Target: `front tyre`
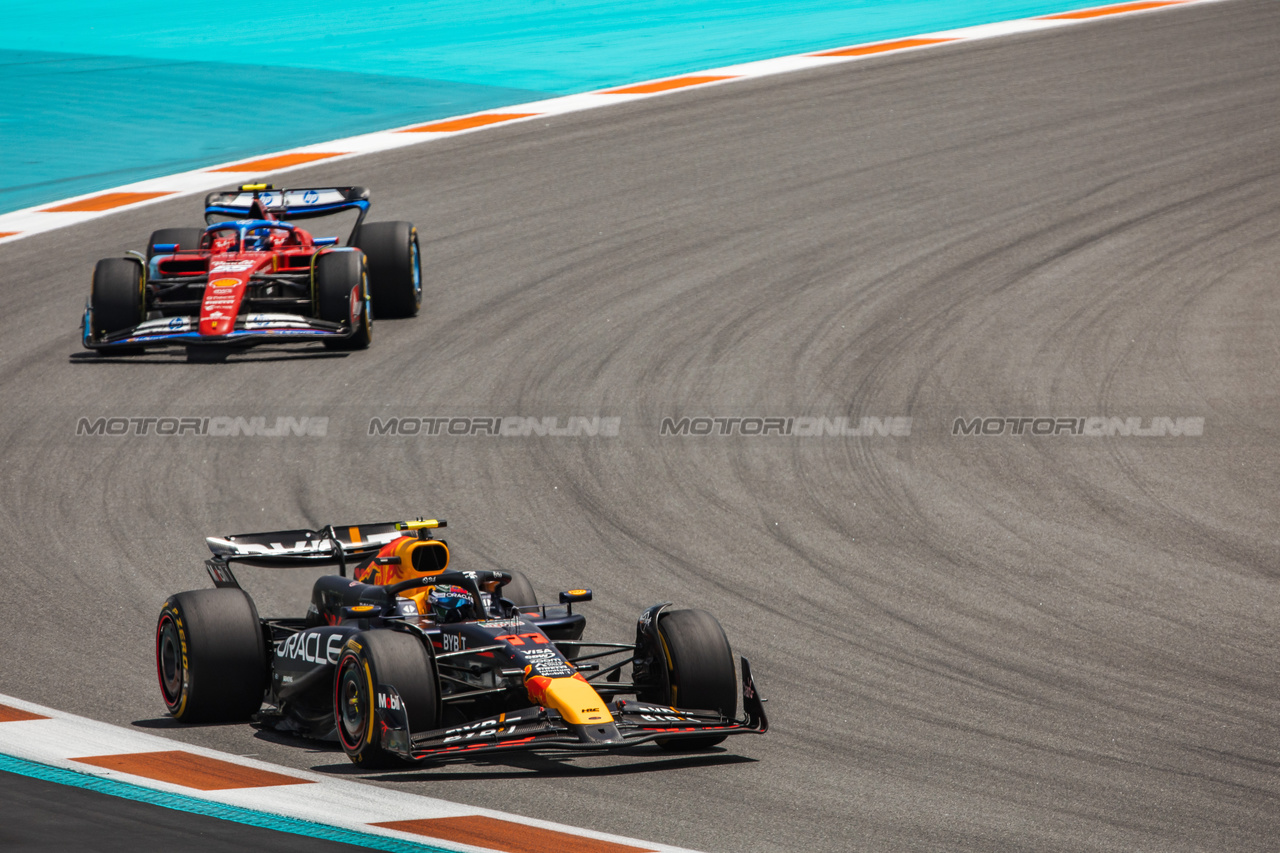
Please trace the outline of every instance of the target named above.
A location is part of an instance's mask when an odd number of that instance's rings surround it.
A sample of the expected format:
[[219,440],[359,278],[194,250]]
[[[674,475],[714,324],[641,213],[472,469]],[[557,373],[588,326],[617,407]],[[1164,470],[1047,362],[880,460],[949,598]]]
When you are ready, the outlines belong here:
[[138,260],[130,258],[111,258],[98,261],[94,271],[90,303],[92,311],[92,337],[99,341],[103,336],[135,327],[144,319],[145,299],[144,280],[142,264]]
[[517,570],[509,570],[512,579],[501,588],[501,595],[518,607],[536,606],[538,602],[535,592],[527,576]]
[[266,645],[260,620],[252,600],[241,589],[206,589],[180,593],[170,597],[162,607],[156,630],[156,664],[163,700],[169,713],[184,723],[246,721],[260,708],[266,687],[268,668]]
[[320,319],[349,326],[355,333],[349,338],[324,341],[325,346],[331,349],[366,349],[372,340],[372,318],[369,311],[368,271],[364,256],[358,251],[339,251],[324,254],[316,259],[314,276],[317,312]]
[[393,767],[404,763],[401,757],[382,748],[374,703],[378,683],[395,687],[407,708],[410,733],[432,730],[439,726],[440,712],[438,682],[433,655],[419,639],[406,633],[381,630],[357,634],[346,643],[338,663],[335,679],[334,713],[338,736],[344,751],[352,762],[363,768],[375,769]]
[[[717,711],[728,719],[736,716],[738,691],[732,653],[727,637],[716,618],[704,610],[681,610],[664,613],[660,618],[658,629],[663,660],[667,670],[666,684],[653,695],[641,698],[680,708]],[[721,743],[727,735],[712,735],[704,738],[657,740],[659,747],[671,750],[703,749]]]
[[354,244],[364,252],[368,260],[372,300],[379,317],[394,318],[413,317],[419,312],[422,299],[420,252],[416,228],[408,221],[369,223],[361,226]]

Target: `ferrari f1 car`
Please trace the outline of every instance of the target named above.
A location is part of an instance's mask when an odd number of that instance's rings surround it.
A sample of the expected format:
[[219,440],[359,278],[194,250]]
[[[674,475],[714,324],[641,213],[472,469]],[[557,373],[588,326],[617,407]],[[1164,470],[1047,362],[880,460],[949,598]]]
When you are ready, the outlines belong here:
[[[585,617],[573,607],[593,597],[586,588],[559,593],[559,605],[538,604],[529,580],[517,571],[455,571],[446,542],[431,535],[444,520],[406,521],[208,538],[213,557],[205,563],[216,588],[173,594],[162,606],[156,633],[156,662],[162,697],[168,712],[183,722],[256,721],[260,726],[320,739],[336,739],[352,761],[363,767],[382,767],[509,750],[612,750],[650,742],[669,749],[703,749],[735,734],[764,733],[769,725],[746,658],[741,659],[743,717],[737,718],[739,689],[730,646],[718,621],[704,610],[671,610],[669,602],[652,605],[639,616],[634,643],[584,642]],[[339,573],[318,578],[304,618],[262,618],[232,572],[238,565],[279,568],[337,565]]]
[[[231,192],[214,192],[205,197],[205,228],[165,228],[153,232],[146,251],[98,261],[83,319],[82,345],[102,353],[125,354],[165,345],[243,347],[288,341],[319,341],[331,349],[360,349],[370,345],[374,312],[380,317],[405,317],[417,314],[422,297],[418,239],[415,227],[409,222],[363,223],[371,202],[364,187],[348,187],[275,190],[270,184],[250,184]],[[294,222],[346,211],[356,212],[355,226],[343,247],[337,237],[315,237]]]

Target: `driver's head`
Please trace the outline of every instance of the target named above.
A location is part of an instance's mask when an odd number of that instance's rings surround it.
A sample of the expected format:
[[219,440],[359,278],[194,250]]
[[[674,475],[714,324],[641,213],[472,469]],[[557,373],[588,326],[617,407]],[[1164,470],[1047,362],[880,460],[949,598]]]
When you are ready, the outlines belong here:
[[431,587],[428,596],[428,604],[436,621],[442,623],[456,622],[474,618],[474,607],[470,596],[466,589],[451,585],[437,585]]
[[271,228],[258,228],[250,232],[250,236],[248,241],[248,249],[255,251],[263,251],[268,250],[271,246]]

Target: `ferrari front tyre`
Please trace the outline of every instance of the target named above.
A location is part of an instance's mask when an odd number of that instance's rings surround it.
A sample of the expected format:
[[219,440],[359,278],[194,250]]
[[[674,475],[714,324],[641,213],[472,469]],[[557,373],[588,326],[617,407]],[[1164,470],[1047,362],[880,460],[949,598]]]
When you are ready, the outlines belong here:
[[378,684],[388,685],[398,691],[407,713],[410,733],[434,730],[439,726],[440,712],[438,678],[433,654],[421,640],[409,634],[388,630],[378,630],[356,634],[348,640],[339,659],[335,680],[334,712],[338,736],[344,751],[353,763],[365,768],[377,769],[395,766],[403,761],[402,757],[383,749],[375,706]]
[[266,645],[261,623],[252,600],[240,589],[223,588],[183,592],[170,597],[163,605],[156,631],[156,664],[162,695],[167,711],[182,722],[227,722],[246,721],[260,708],[267,684],[268,664]]
[[148,243],[147,255],[148,261],[156,254],[155,245],[177,244],[180,252],[192,252],[198,250],[199,246],[204,234],[204,228],[186,227],[184,228],[170,228],[160,229],[153,232]]
[[112,258],[99,260],[94,271],[90,303],[92,314],[92,337],[99,340],[103,335],[132,328],[141,323],[144,318],[145,290],[142,264],[138,260],[130,258]]
[[316,259],[314,276],[317,307],[319,319],[351,327],[354,331],[351,337],[325,341],[325,346],[334,349],[363,349],[369,346],[372,336],[372,319],[368,310],[368,272],[364,257],[360,251],[338,251],[325,253]]
[[422,295],[419,243],[416,230],[412,223],[401,221],[369,223],[361,226],[354,244],[365,253],[368,263],[372,301],[379,318],[396,318],[411,317],[417,314],[421,305]]
[[[717,711],[726,718],[733,718],[737,711],[737,683],[731,649],[724,631],[714,616],[704,610],[680,610],[662,614],[658,626],[663,662],[667,669],[667,684],[662,696],[648,698],[659,703],[685,709]],[[658,740],[659,746],[672,750],[701,749],[716,745],[725,739],[725,734],[698,738]]]

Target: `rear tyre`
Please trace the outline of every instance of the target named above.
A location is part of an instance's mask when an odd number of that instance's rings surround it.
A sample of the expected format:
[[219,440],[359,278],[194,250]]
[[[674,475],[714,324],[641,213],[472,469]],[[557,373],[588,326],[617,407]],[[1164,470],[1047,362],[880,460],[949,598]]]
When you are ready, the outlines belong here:
[[[658,690],[659,695],[648,700],[686,709],[716,711],[732,719],[737,713],[737,683],[731,648],[722,628],[714,616],[704,610],[681,610],[665,613],[660,619],[658,627],[667,674],[666,687]],[[727,735],[712,735],[704,738],[657,740],[658,745],[669,750],[703,749],[721,743]]]
[[526,575],[518,571],[511,570],[507,573],[512,574],[512,578],[507,584],[501,588],[501,596],[510,601],[518,607],[533,606],[538,604],[536,595]]
[[227,722],[246,721],[260,708],[266,687],[268,668],[265,639],[255,606],[249,596],[240,589],[192,590],[171,596],[163,605],[157,626],[156,643],[157,670],[163,699],[169,713],[183,722]]
[[362,250],[368,259],[369,275],[372,300],[379,317],[398,318],[415,316],[420,309],[422,297],[419,244],[416,229],[412,223],[402,221],[369,223],[361,226],[354,244]]
[[132,328],[142,322],[144,315],[145,290],[142,264],[138,260],[130,258],[110,258],[99,261],[95,267],[90,301],[92,312],[92,333],[95,340],[107,334]]
[[335,681],[334,712],[337,732],[344,751],[354,764],[371,769],[393,767],[404,763],[400,757],[383,749],[380,741],[374,704],[377,684],[393,686],[403,701],[408,713],[410,733],[438,729],[440,717],[439,689],[434,657],[422,641],[408,634],[382,630],[357,634],[346,643],[338,663]]
[[350,338],[324,341],[325,347],[332,349],[363,349],[369,346],[372,336],[372,320],[368,307],[368,274],[364,256],[358,251],[340,251],[326,253],[317,258],[315,266],[315,289],[319,319],[353,327],[356,333]]
[[147,255],[148,261],[156,254],[155,248],[156,244],[178,244],[179,251],[186,252],[197,251],[204,233],[204,228],[188,228],[170,228],[160,229],[153,232],[148,243]]

